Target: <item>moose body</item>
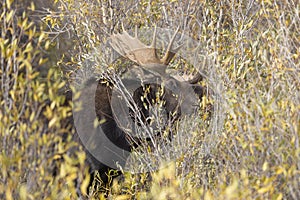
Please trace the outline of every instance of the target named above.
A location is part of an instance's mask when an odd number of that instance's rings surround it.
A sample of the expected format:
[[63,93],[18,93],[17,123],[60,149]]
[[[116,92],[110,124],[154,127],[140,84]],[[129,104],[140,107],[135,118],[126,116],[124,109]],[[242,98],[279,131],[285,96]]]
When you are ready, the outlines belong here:
[[[125,31],[121,34],[115,34],[111,36],[111,45],[118,53],[134,62],[145,71],[161,77],[164,84],[156,83],[146,83],[135,89],[132,95],[133,103],[136,110],[128,107],[129,113],[133,122],[137,114],[141,116],[136,123],[138,125],[144,124],[146,126],[150,124],[149,115],[149,107],[157,101],[157,94],[163,90],[158,99],[164,102],[163,106],[166,112],[167,118],[171,124],[180,119],[182,107],[180,99],[175,95],[173,91],[165,87],[166,83],[172,83],[171,85],[179,90],[183,90],[188,86],[192,89],[198,100],[202,98],[204,92],[204,88],[197,84],[202,78],[198,72],[191,80],[184,81],[180,81],[166,73],[166,69],[169,63],[175,55],[179,48],[172,49],[174,40],[177,30],[170,42],[165,54],[162,59],[158,58],[155,45],[156,37],[156,31],[154,34],[151,46],[147,46],[138,40],[137,36],[132,37]],[[116,119],[116,114],[112,105],[113,90],[116,87],[112,81],[103,79],[88,81],[95,85],[95,94],[82,94],[87,98],[91,99],[91,102],[94,107],[96,117],[99,122],[99,127],[107,140],[106,142],[95,140],[100,150],[97,151],[97,155],[92,152],[83,145],[86,151],[88,163],[92,174],[96,171],[98,171],[101,179],[104,184],[108,184],[109,180],[108,174],[110,170],[116,168],[108,164],[103,162],[96,156],[106,153],[100,149],[109,142],[126,152],[131,152],[133,148],[137,148],[141,143],[150,138],[139,138],[135,136],[129,136],[120,125]],[[118,164],[124,165],[127,153]],[[110,159],[113,163],[115,158],[107,156],[105,159]],[[97,132],[90,134],[92,138]],[[159,131],[156,136],[160,136]],[[83,144],[86,142],[82,141]]]

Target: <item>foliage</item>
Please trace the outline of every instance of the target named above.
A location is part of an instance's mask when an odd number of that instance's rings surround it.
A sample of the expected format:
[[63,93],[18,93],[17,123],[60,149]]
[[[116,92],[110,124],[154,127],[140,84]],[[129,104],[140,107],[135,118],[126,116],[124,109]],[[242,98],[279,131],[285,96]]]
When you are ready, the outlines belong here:
[[[76,195],[75,188],[71,185],[76,177],[83,179],[85,169],[80,169],[80,165],[84,162],[84,154],[80,153],[75,153],[71,155],[64,154],[69,150],[78,146],[72,140],[70,133],[70,125],[61,123],[63,120],[71,115],[71,107],[65,103],[65,96],[60,93],[66,83],[60,79],[61,74],[56,67],[51,67],[48,71],[45,77],[41,77],[40,72],[43,67],[50,67],[47,63],[48,53],[52,47],[47,35],[40,25],[28,17],[28,13],[33,13],[35,8],[33,4],[28,4],[29,8],[24,10],[20,9],[17,5],[19,3],[8,0],[3,2],[1,9],[1,31],[0,46],[1,50],[0,63],[1,84],[0,99],[0,129],[1,145],[0,166],[1,170],[0,177],[0,199],[47,199],[67,198],[71,196],[70,193]],[[67,161],[63,163],[58,162],[63,158]],[[58,174],[55,180],[53,174]]]
[[[174,29],[179,26],[183,32],[198,42],[202,53],[199,67],[209,79],[205,81],[218,95],[220,101],[216,106],[225,118],[218,125],[220,129],[211,129],[209,124],[200,118],[181,123],[187,123],[185,127],[195,127],[186,138],[186,151],[178,156],[177,160],[151,174],[133,175],[128,173],[114,182],[109,195],[113,199],[284,199],[299,199],[300,177],[299,148],[300,108],[300,68],[299,64],[300,46],[300,4],[296,1],[270,1],[266,0],[254,1],[186,1],[132,0],[128,1],[56,0],[54,8],[45,9],[37,8],[29,2],[26,9],[20,11],[18,1],[8,0],[1,2],[0,72],[1,76],[0,105],[0,134],[1,140],[0,169],[0,199],[75,199],[78,191],[86,192],[84,188],[74,184],[74,179],[86,186],[89,178],[85,164],[85,155],[74,139],[73,129],[63,122],[71,116],[71,108],[63,94],[67,89],[74,73],[84,69],[87,56],[97,60],[103,55],[96,48],[107,42],[108,35],[121,29],[121,23],[127,29],[137,26],[141,28],[157,24],[158,27]],[[111,58],[103,58],[96,67],[101,72],[112,66],[104,65]],[[104,198],[103,194],[95,193],[88,196],[92,199]],[[32,17],[39,13],[39,21]],[[210,124],[214,123],[213,115]]]

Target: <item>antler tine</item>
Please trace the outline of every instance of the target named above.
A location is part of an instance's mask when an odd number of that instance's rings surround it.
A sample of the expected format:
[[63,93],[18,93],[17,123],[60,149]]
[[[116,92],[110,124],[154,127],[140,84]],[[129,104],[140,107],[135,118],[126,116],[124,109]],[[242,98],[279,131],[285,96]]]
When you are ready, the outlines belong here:
[[178,27],[171,39],[166,51],[165,55],[164,56],[161,60],[163,64],[168,65],[169,63],[175,55],[179,49],[180,49],[182,45],[181,45],[175,49],[171,52],[172,47],[174,43],[175,38],[179,30],[180,26],[178,26]]
[[157,27],[155,24],[154,30],[153,37],[151,45],[151,47],[155,49],[156,51],[156,37],[157,31]]
[[125,32],[126,32],[124,26],[123,22],[121,22],[122,31]]
[[135,27],[135,38],[138,38],[138,29],[136,28],[138,28],[136,24]]

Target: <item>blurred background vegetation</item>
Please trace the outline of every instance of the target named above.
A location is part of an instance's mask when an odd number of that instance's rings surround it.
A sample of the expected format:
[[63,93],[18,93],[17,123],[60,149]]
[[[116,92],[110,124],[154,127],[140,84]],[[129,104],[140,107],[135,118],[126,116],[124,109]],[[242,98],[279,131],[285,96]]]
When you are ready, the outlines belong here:
[[[126,29],[158,26],[157,27],[174,29],[179,26],[182,33],[188,35],[198,42],[204,58],[210,61],[200,69],[209,76],[212,69],[222,86],[222,103],[218,104],[225,117],[218,132],[205,127],[199,118],[192,123],[199,123],[198,129],[193,130],[193,137],[189,139],[188,150],[167,167],[152,173],[152,181],[143,176],[137,176],[125,173],[122,180],[114,182],[109,195],[112,199],[300,199],[300,153],[299,140],[300,118],[300,65],[300,5],[298,1],[277,0],[241,1],[228,0],[222,1],[189,0],[185,1],[132,0],[126,1],[98,0],[32,0],[3,0],[0,4],[0,108],[0,195],[0,199],[77,199],[77,193],[86,193],[85,187],[89,181],[88,168],[85,163],[85,155],[74,136],[74,131],[69,122],[72,110],[65,93],[69,90],[73,74],[82,68],[87,56],[95,52],[96,47],[106,43],[109,35],[120,30],[122,22]],[[95,192],[90,194],[85,198],[96,199],[103,198],[103,194]]]

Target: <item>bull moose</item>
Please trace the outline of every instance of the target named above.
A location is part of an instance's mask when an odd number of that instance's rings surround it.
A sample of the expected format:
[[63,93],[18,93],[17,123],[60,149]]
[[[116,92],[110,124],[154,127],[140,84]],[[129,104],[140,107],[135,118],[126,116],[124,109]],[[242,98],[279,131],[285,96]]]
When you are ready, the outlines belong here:
[[[189,85],[198,100],[202,98],[205,88],[196,83],[201,82],[202,76],[198,73],[188,80],[184,81],[180,81],[176,77],[169,75],[166,71],[169,64],[178,51],[181,46],[174,48],[174,43],[179,27],[172,37],[163,56],[159,56],[159,51],[156,47],[157,32],[155,28],[151,45],[147,46],[138,39],[137,34],[137,30],[134,37],[127,32],[123,28],[123,32],[111,35],[110,40],[111,47],[122,56],[136,64],[131,68],[138,68],[144,72],[152,75],[152,77],[159,78],[160,82],[155,83],[144,80],[140,82],[140,86],[135,89],[131,95],[132,101],[128,104],[134,104],[134,106],[127,105],[129,118],[139,126],[143,124],[147,126],[151,124],[149,107],[158,100],[164,102],[161,106],[165,109],[167,118],[171,124],[179,120],[182,114],[182,99],[178,95],[174,95],[174,90],[164,87],[168,84],[180,91],[185,89]],[[100,122],[98,126],[105,137],[104,141],[90,139],[98,133],[97,131],[87,139],[80,137],[81,140],[92,140],[91,146],[98,146],[97,151],[92,151],[85,145],[85,141],[81,141],[87,153],[87,161],[90,166],[91,173],[98,171],[101,179],[104,184],[108,184],[109,180],[108,173],[111,169],[116,168],[96,156],[101,155],[112,162],[116,162],[111,153],[110,157],[102,154],[106,154],[108,148],[102,148],[110,142],[125,152],[131,152],[133,148],[138,148],[141,142],[149,140],[149,137],[141,138],[129,134],[120,124],[116,118],[116,114],[112,105],[114,93],[116,87],[117,81],[107,78],[101,78],[88,81],[86,88],[90,88],[89,84],[94,85],[94,94],[83,94],[84,97],[89,99],[94,108],[96,118]],[[86,117],[78,114],[79,120]],[[156,132],[156,137],[160,136],[160,132]],[[122,158],[124,160],[128,154],[124,154]],[[140,115],[139,119],[136,119],[136,115]],[[88,134],[86,130],[84,128],[84,134]],[[156,95],[160,92],[159,99]],[[76,130],[77,134],[81,130]]]

